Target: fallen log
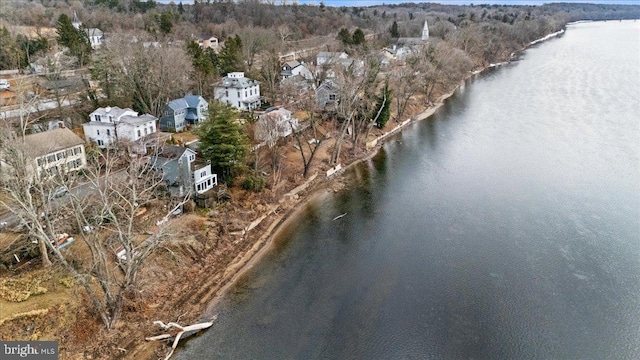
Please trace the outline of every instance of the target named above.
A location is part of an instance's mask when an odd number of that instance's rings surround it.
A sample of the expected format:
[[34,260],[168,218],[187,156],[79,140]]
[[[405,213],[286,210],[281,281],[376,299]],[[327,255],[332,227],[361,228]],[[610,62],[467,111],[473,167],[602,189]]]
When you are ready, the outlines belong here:
[[[214,315],[209,322],[199,323],[187,326],[182,326],[174,322],[170,322],[165,324],[161,321],[154,321],[153,324],[161,327],[165,330],[169,330],[171,328],[176,328],[180,330],[175,336],[175,338],[172,344],[170,352],[167,355],[164,360],[168,360],[172,355],[180,340],[185,333],[192,332],[196,332],[208,328],[212,326],[214,321],[217,319],[217,315]],[[168,333],[159,335],[145,338],[145,340],[150,341],[163,340],[172,338],[174,336]]]

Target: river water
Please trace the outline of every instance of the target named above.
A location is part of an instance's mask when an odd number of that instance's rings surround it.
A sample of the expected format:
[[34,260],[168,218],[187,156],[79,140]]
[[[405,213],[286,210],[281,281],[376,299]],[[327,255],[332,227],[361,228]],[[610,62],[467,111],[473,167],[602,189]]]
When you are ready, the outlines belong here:
[[330,195],[312,204],[275,242],[272,250],[234,286],[217,307],[218,321],[208,332],[184,345],[177,359],[640,359],[640,22],[601,22],[572,25],[564,35],[527,50],[516,62],[487,72],[467,82],[432,118],[413,125],[385,144],[377,156],[348,173],[355,183],[349,190]]

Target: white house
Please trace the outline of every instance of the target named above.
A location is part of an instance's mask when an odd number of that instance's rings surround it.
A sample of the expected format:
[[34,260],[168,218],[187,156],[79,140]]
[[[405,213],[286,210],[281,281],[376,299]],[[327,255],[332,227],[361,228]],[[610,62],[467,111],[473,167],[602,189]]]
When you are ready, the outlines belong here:
[[99,108],[90,114],[90,122],[83,124],[84,133],[87,140],[97,143],[98,147],[105,148],[117,141],[124,140],[135,142],[157,131],[156,124],[157,118],[148,114],[140,115],[136,112],[128,108],[122,109],[118,107],[108,107],[104,108]]
[[38,133],[25,136],[24,141],[29,159],[33,161],[32,166],[29,166],[29,171],[33,174],[33,170],[39,179],[55,175],[59,173],[63,173],[80,170],[86,166],[86,158],[85,154],[84,141],[69,129],[64,127],[61,127],[57,129]]
[[166,181],[168,185],[173,187],[192,188],[197,194],[201,194],[211,189],[217,185],[217,175],[212,173],[211,164],[196,160],[196,152],[188,148],[170,145],[164,145],[153,159],[153,167],[161,171],[162,178]]
[[313,80],[313,75],[311,71],[303,64],[297,61],[293,60],[294,61],[289,61],[283,64],[282,69],[281,76],[283,80],[293,76],[299,76],[307,80]]
[[194,188],[197,194],[201,194],[211,189],[217,185],[217,175],[212,173],[211,164],[210,164],[196,162],[192,164],[193,170],[193,182]]
[[339,59],[347,59],[349,55],[344,52],[339,53],[337,52],[319,52],[316,57],[316,65],[320,66],[324,64],[333,62]]
[[[100,29],[96,28],[84,28],[85,32],[86,32],[90,42],[91,46],[93,49],[97,48],[103,44],[104,38],[104,33]],[[80,22],[75,11],[72,20],[72,24],[76,29],[80,29],[82,22]]]
[[242,111],[250,111],[257,108],[261,105],[260,92],[260,85],[258,81],[245,77],[243,72],[233,72],[228,74],[221,81],[217,83],[215,87],[214,98],[224,103],[230,104],[233,107]]
[[404,60],[410,55],[414,54],[419,49],[427,44],[429,40],[429,33],[428,24],[425,19],[422,32],[421,37],[417,38],[398,38],[397,44],[393,46],[390,50],[395,55],[396,59],[400,60]]
[[285,137],[291,134],[298,126],[298,119],[292,116],[292,112],[283,108],[269,110],[260,116],[256,124],[256,138],[260,140],[269,142],[274,141],[281,137]]

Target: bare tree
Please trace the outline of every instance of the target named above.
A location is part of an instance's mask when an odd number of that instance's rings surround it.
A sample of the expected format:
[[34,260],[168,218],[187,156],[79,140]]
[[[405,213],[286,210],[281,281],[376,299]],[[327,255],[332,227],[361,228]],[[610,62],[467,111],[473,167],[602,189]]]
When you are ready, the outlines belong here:
[[473,65],[472,61],[464,51],[453,47],[448,43],[444,41],[439,41],[424,49],[416,65],[416,77],[424,94],[429,102],[433,101],[434,90],[438,87],[445,91],[459,83],[464,77],[466,73],[472,69]]
[[394,67],[392,73],[393,75],[390,84],[395,96],[396,104],[396,113],[395,120],[398,121],[404,114],[411,98],[416,94],[419,89],[415,81],[416,73],[416,64],[419,59],[411,58],[407,58],[405,65]]
[[325,139],[325,137],[319,130],[316,117],[315,112],[311,111],[308,121],[308,126],[299,126],[294,130],[293,134],[296,140],[297,146],[301,156],[303,165],[303,177],[306,178],[309,174],[310,169],[316,154]]
[[262,81],[262,88],[264,91],[264,95],[267,100],[268,101],[273,104],[278,96],[280,83],[281,71],[280,63],[277,54],[273,51],[268,51],[262,58],[262,63],[259,74]]
[[[21,219],[31,237],[39,242],[42,254],[51,253],[79,283],[88,295],[92,306],[108,330],[119,321],[125,299],[136,290],[139,270],[149,255],[168,238],[166,220],[174,210],[185,202],[187,198],[177,200],[166,212],[156,228],[138,221],[137,215],[142,208],[149,207],[157,196],[163,180],[154,175],[151,162],[145,157],[134,157],[122,149],[97,154],[83,171],[86,185],[59,199],[51,196],[53,189],[58,186],[70,186],[79,174],[71,172],[60,172],[52,177],[48,172],[39,173],[36,169],[35,159],[18,140],[4,138],[2,144],[2,150],[6,164],[3,168],[3,189],[9,199],[0,203]],[[91,253],[91,261],[86,267],[72,261],[55,245],[60,233],[71,233],[74,228],[80,232],[79,237]]]
[[168,99],[181,97],[190,87],[189,75],[192,71],[192,65],[183,47],[171,45],[167,43],[147,42],[132,42],[128,39],[122,38],[114,38],[104,45],[95,58],[95,64],[93,72],[94,78],[100,82],[107,95],[115,99],[120,99],[124,106],[133,106],[135,110],[157,116]]
[[369,94],[377,88],[377,76],[379,68],[376,64],[365,57],[365,60],[356,59],[346,64],[339,63],[334,67],[335,77],[339,90],[339,99],[336,108],[338,116],[342,119],[340,134],[336,141],[331,158],[331,164],[335,164],[338,162],[344,138],[349,131],[352,131],[354,146],[357,145],[359,135],[355,133],[360,131],[365,121],[367,121],[367,109],[369,109]]
[[281,160],[282,157],[279,145],[284,134],[296,130],[291,128],[295,125],[282,119],[278,112],[272,111],[261,116],[256,125],[256,137],[263,142],[267,147],[269,156],[270,168],[272,175],[273,189],[277,189],[283,169],[284,164]]

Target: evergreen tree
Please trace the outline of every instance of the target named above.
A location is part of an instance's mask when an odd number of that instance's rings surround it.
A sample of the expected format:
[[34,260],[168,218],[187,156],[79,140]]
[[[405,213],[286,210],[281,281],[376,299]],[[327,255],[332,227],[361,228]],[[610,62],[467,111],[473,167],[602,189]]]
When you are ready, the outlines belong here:
[[228,37],[218,55],[218,59],[219,73],[224,75],[230,72],[239,71],[244,71],[244,63],[242,53],[242,42],[240,37],[237,35],[233,37]]
[[398,38],[399,36],[399,34],[398,25],[396,21],[394,21],[390,29],[390,33],[392,38]]
[[211,161],[212,170],[221,176],[221,181],[231,184],[235,171],[241,164],[248,152],[248,139],[241,126],[237,121],[238,113],[228,105],[212,102],[209,106],[209,117],[200,125],[196,131],[200,138],[200,150],[203,157]]
[[390,106],[392,98],[392,92],[389,87],[388,80],[384,87],[382,96],[377,97],[377,101],[375,113],[374,113],[376,125],[380,128],[384,128],[390,117]]
[[181,1],[178,6],[178,10],[179,14],[183,14],[185,11],[182,1]]
[[162,12],[159,18],[159,28],[161,32],[165,35],[166,35],[172,32],[173,26],[172,15],[169,11],[165,11],[163,12]]
[[9,31],[4,26],[0,32],[0,70],[9,69],[15,69],[19,67],[22,62],[23,58],[18,47],[18,45],[12,37]]
[[344,28],[341,28],[338,34],[337,39],[341,41],[344,45],[351,45],[353,41],[353,39],[348,29]]
[[356,45],[360,45],[365,43],[366,40],[363,31],[359,28],[357,28],[354,32],[352,38],[352,44]]
[[58,44],[59,44],[68,48],[71,55],[77,57],[81,67],[88,61],[91,50],[91,46],[88,35],[84,28],[76,29],[73,25],[70,18],[65,14],[61,14],[58,20],[56,28],[58,36],[57,37]]

